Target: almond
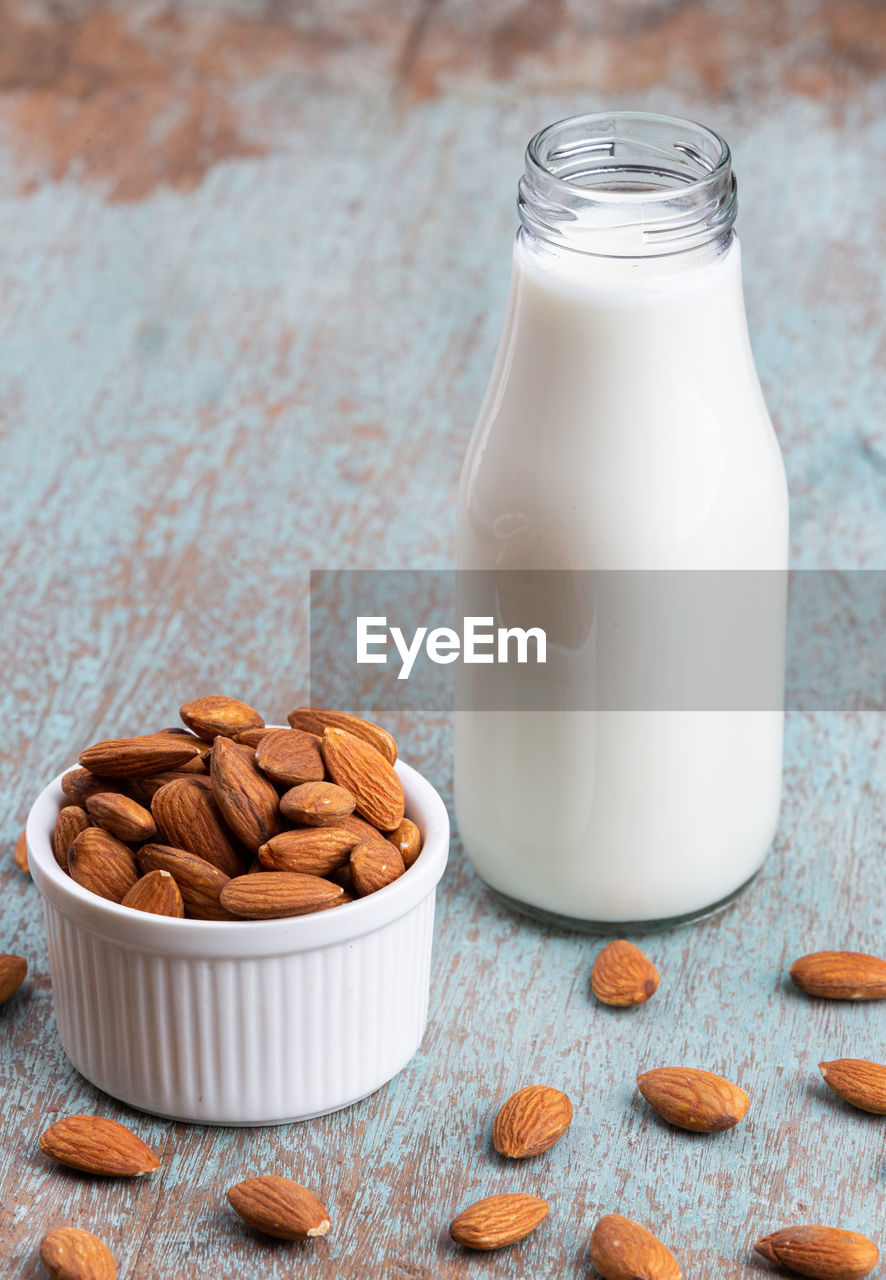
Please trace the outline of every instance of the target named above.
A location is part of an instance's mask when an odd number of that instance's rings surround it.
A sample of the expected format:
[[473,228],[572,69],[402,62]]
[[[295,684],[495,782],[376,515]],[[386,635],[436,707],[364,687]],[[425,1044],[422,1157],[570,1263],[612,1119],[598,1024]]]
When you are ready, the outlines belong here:
[[273,727],[262,726],[245,730],[235,735],[234,740],[240,744],[249,746],[255,749],[263,738],[269,734],[276,731]]
[[875,1114],[886,1114],[886,1066],[868,1060],[842,1059],[818,1064],[819,1068],[826,1083],[838,1096],[859,1109]]
[[593,1230],[589,1244],[589,1251],[594,1267],[605,1280],[682,1280],[682,1273],[676,1260],[668,1248],[647,1229],[630,1219],[619,1214],[608,1214],[600,1219]]
[[349,863],[351,878],[357,896],[366,896],[379,890],[403,875],[406,869],[402,857],[388,840],[377,838],[357,845],[351,852]]
[[168,736],[145,735],[138,737],[105,740],[95,744],[80,754],[79,764],[94,773],[116,778],[143,777],[179,766],[199,753],[198,748],[185,738],[178,739]]
[[158,869],[151,871],[139,879],[122,901],[122,905],[141,912],[178,918],[184,918],[184,908],[182,896],[175,880],[169,871]]
[[288,819],[298,824],[314,827],[323,827],[331,825],[352,813],[355,806],[355,799],[351,793],[335,784],[323,781],[301,783],[285,792],[280,799],[280,812]]
[[16,840],[13,852],[13,858],[16,865],[22,872],[28,873],[29,869],[27,845],[26,830],[22,830]]
[[133,1176],[150,1173],[159,1168],[160,1162],[155,1153],[135,1134],[125,1126],[111,1119],[82,1114],[77,1114],[62,1119],[49,1126],[40,1136],[39,1145],[44,1154],[62,1165],[93,1173],[115,1176]]
[[401,781],[388,760],[366,741],[342,729],[327,728],[322,739],[321,748],[328,773],[334,782],[355,795],[357,813],[382,831],[396,830],[404,815],[404,795]]
[[106,1244],[98,1237],[84,1230],[73,1227],[62,1227],[49,1231],[43,1238],[40,1245],[40,1259],[52,1280],[116,1280],[117,1270],[114,1258]]
[[[195,774],[179,770],[161,772],[148,778],[130,780],[127,784],[126,793],[143,805],[151,808],[154,795],[167,783],[177,781],[182,779],[192,781],[211,792],[211,784],[208,774]],[[202,757],[197,757],[200,761],[202,764]]]
[[288,719],[292,727],[322,737],[327,728],[341,728],[369,743],[392,765],[396,762],[398,753],[396,742],[391,734],[378,725],[350,714],[326,708],[300,707],[289,714]]
[[640,1074],[637,1079],[639,1089],[644,1098],[672,1125],[695,1132],[718,1132],[733,1127],[745,1114],[749,1105],[749,1097],[743,1090],[723,1077],[707,1071],[692,1068],[675,1067],[656,1069]]
[[221,891],[229,881],[229,877],[212,864],[200,857],[187,851],[157,844],[146,844],[138,851],[137,860],[142,870],[149,873],[156,870],[167,871],[174,879],[179,889],[184,906],[189,916],[197,919],[228,920],[235,918],[222,907],[219,900]]
[[263,1175],[244,1180],[227,1190],[227,1198],[234,1210],[248,1225],[274,1237],[292,1240],[302,1240],[325,1235],[330,1227],[329,1215],[320,1200],[307,1188],[287,1178],[274,1175]]
[[365,821],[354,813],[346,817],[339,819],[333,824],[335,828],[350,832],[356,837],[355,843],[361,843],[367,840],[387,837],[376,827]]
[[344,890],[340,886],[320,877],[290,872],[267,871],[258,874],[244,875],[231,880],[222,890],[220,896],[220,904],[235,915],[255,919],[295,916],[323,909],[343,897]]
[[202,777],[207,777],[209,773],[207,764],[208,756],[203,755],[195,757],[178,768],[178,772],[185,775],[192,775]]
[[886,998],[886,960],[864,953],[841,951],[824,951],[803,956],[792,965],[790,975],[795,985],[808,994],[825,998],[855,1000],[879,999]]
[[356,836],[349,832],[335,828],[312,828],[281,832],[259,848],[258,855],[262,866],[272,870],[297,872],[308,875],[325,876],[347,863],[351,850],[359,843]]
[[523,1088],[512,1095],[499,1110],[493,1125],[493,1143],[497,1151],[505,1157],[523,1158],[537,1155],[548,1150],[556,1144],[570,1126],[573,1116],[572,1104],[566,1094],[550,1086],[532,1085]]
[[421,849],[421,835],[418,826],[408,818],[404,818],[395,830],[390,833],[387,837],[399,851],[407,869],[412,866],[419,856]]
[[120,903],[139,878],[138,868],[131,850],[123,843],[100,828],[91,827],[79,833],[68,850],[68,869],[75,882],[92,892],[115,903]]
[[97,825],[123,841],[140,843],[152,840],[156,834],[156,827],[151,812],[129,796],[116,793],[98,793],[86,798],[85,806],[89,815]]
[[257,711],[242,701],[222,695],[210,695],[188,702],[182,706],[179,713],[185,725],[199,737],[211,741],[218,735],[231,737],[250,729],[263,727],[264,721]]
[[641,949],[626,940],[618,939],[607,944],[597,956],[591,974],[591,985],[593,993],[601,1003],[621,1007],[633,1007],[647,1002],[659,987],[659,975],[655,967]]
[[256,764],[269,777],[280,784],[291,787],[312,781],[322,781],[325,776],[325,768],[320,749],[320,740],[314,735],[291,729],[276,730],[262,738],[256,747]]
[[538,1196],[520,1193],[493,1196],[479,1200],[461,1212],[450,1224],[449,1233],[455,1242],[467,1248],[486,1251],[497,1249],[517,1242],[534,1231],[549,1213],[549,1204]]
[[53,851],[56,862],[64,871],[68,872],[68,852],[76,837],[83,831],[93,826],[92,821],[85,809],[75,805],[68,805],[59,812],[53,837]]
[[856,1232],[818,1225],[805,1225],[785,1228],[760,1239],[754,1246],[755,1251],[768,1261],[815,1280],[858,1280],[869,1273],[877,1264],[879,1257],[878,1247],[873,1241]]
[[75,804],[82,806],[88,796],[99,792],[122,791],[124,785],[115,779],[101,777],[87,769],[81,768],[76,768],[65,773],[61,780],[61,787],[68,803]]
[[230,877],[242,874],[244,861],[239,848],[224,822],[211,791],[198,778],[182,778],[164,785],[154,796],[151,802],[151,811],[164,844],[191,852],[211,863]]
[[19,988],[27,973],[27,961],[21,957],[11,954],[0,954],[0,1006]]
[[248,849],[254,852],[279,830],[279,797],[273,784],[257,769],[252,749],[220,736],[215,739],[211,756],[210,772],[213,797],[227,825]]

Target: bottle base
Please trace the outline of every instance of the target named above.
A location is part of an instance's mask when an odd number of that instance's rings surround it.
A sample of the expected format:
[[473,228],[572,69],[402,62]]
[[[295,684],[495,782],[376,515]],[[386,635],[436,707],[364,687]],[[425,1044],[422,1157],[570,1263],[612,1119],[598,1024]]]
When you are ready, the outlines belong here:
[[646,920],[604,921],[589,920],[558,914],[511,897],[485,882],[490,892],[502,903],[510,909],[541,923],[579,932],[607,936],[621,936],[627,933],[650,933],[659,932],[709,918],[722,912],[734,902],[753,882],[759,873],[759,869],[729,894],[711,904],[681,915]]

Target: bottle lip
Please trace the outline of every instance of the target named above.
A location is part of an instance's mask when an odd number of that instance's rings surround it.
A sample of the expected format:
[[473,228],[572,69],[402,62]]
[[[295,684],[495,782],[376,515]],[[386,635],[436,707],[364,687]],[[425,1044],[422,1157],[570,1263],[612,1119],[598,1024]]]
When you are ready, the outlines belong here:
[[585,114],[556,121],[538,132],[527,145],[524,174],[519,185],[519,213],[525,229],[544,240],[580,252],[613,257],[644,257],[681,252],[720,239],[728,242],[736,211],[736,185],[729,146],[717,132],[692,120],[652,113],[621,111]]

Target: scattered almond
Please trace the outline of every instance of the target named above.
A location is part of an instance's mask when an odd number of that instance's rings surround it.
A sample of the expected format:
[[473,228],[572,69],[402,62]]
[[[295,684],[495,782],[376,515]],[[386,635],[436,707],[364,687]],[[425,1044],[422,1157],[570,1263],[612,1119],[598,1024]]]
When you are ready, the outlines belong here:
[[237,734],[255,728],[263,728],[264,722],[258,712],[242,701],[222,695],[210,695],[187,702],[182,706],[179,713],[185,725],[199,737],[211,741],[217,736],[233,737]]
[[591,985],[593,993],[600,1002],[611,1006],[631,1007],[646,1003],[657,990],[659,983],[658,971],[642,950],[626,940],[618,939],[607,944],[597,956],[591,974]]
[[320,749],[320,740],[314,735],[291,729],[276,730],[262,738],[256,747],[256,764],[265,774],[279,784],[290,787],[313,781],[322,781],[325,776],[325,769]]
[[140,737],[104,740],[83,751],[79,757],[79,764],[93,773],[116,778],[144,777],[165,770],[174,769],[199,753],[198,748],[185,738],[177,739],[171,736],[145,735]]
[[189,916],[199,919],[228,920],[235,918],[220,905],[220,892],[229,881],[228,876],[206,860],[186,851],[157,844],[146,844],[138,851],[137,860],[143,872],[149,873],[155,870],[163,870],[172,875],[179,889],[184,906]]
[[16,865],[22,872],[29,873],[28,853],[27,848],[26,831],[22,830],[15,843],[13,854],[13,858]]
[[227,1190],[227,1198],[236,1213],[250,1226],[274,1237],[292,1240],[304,1240],[328,1234],[330,1226],[329,1215],[320,1200],[307,1188],[287,1178],[274,1175],[263,1175],[244,1180]]
[[124,1125],[108,1118],[77,1114],[62,1119],[49,1126],[40,1136],[39,1145],[44,1154],[63,1165],[89,1172],[111,1176],[134,1176],[153,1172],[161,1165],[158,1157],[140,1138]]
[[768,1261],[814,1280],[858,1280],[873,1270],[879,1260],[879,1249],[873,1241],[856,1232],[818,1225],[804,1225],[785,1228],[760,1239],[754,1246],[755,1251]]
[[[152,840],[156,834],[156,827],[151,812],[129,796],[116,793],[100,793],[85,798],[85,809],[94,823],[124,842],[140,843]],[[60,816],[64,815],[69,810],[62,810]]]
[[213,864],[230,877],[241,874],[244,868],[244,860],[240,848],[224,822],[211,791],[198,778],[182,778],[167,784],[156,793],[151,802],[151,810],[159,832],[166,845],[187,850]]
[[[286,831],[278,834],[258,849],[258,856],[262,866],[272,870],[298,872],[309,875],[326,876],[346,863],[353,848],[359,843],[355,835],[339,828],[323,827]],[[376,840],[381,839],[376,832]]]
[[53,851],[56,862],[63,870],[68,871],[68,853],[76,837],[83,831],[93,826],[93,822],[86,810],[76,805],[68,805],[59,812],[53,837]]
[[808,994],[825,998],[855,1000],[886,999],[886,960],[866,953],[842,951],[824,951],[803,956],[792,964],[790,975],[795,985]]
[[632,1220],[619,1214],[607,1214],[598,1221],[590,1237],[589,1252],[594,1266],[604,1280],[682,1280],[682,1272],[672,1253],[660,1240],[644,1227]]
[[534,1231],[549,1213],[549,1204],[538,1196],[520,1193],[497,1195],[479,1200],[461,1212],[450,1224],[449,1233],[455,1242],[467,1248],[485,1251],[497,1249],[517,1242]]
[[49,1231],[43,1238],[40,1245],[40,1259],[52,1280],[116,1280],[117,1270],[113,1255],[105,1243],[98,1237],[82,1229],[73,1227],[61,1227]]
[[75,882],[94,893],[115,903],[120,903],[139,878],[139,870],[134,857],[128,846],[98,827],[91,827],[80,832],[71,845],[68,854],[68,870]]
[[639,1089],[644,1098],[672,1125],[695,1132],[718,1132],[733,1127],[745,1114],[749,1105],[749,1097],[742,1089],[723,1077],[707,1071],[691,1068],[658,1068],[641,1074],[637,1078]]
[[357,845],[351,852],[349,863],[352,884],[357,895],[361,897],[376,892],[400,877],[406,870],[402,857],[388,840],[378,837]]
[[358,814],[384,832],[396,830],[404,816],[404,795],[401,781],[388,760],[368,742],[343,729],[327,728],[324,732],[321,747],[327,771],[334,782],[354,795]]
[[388,838],[398,850],[407,869],[412,866],[417,859],[421,851],[421,835],[418,826],[408,818],[404,818],[395,830],[389,833]]
[[347,713],[326,708],[299,707],[289,714],[288,719],[291,727],[322,737],[327,728],[337,728],[345,730],[369,743],[392,765],[397,762],[397,745],[392,735],[380,726],[374,723]]
[[298,824],[314,827],[324,827],[332,825],[353,812],[356,800],[351,793],[335,784],[323,781],[314,781],[294,786],[281,796],[279,806],[284,817]]
[[318,876],[282,871],[267,871],[257,874],[247,874],[230,880],[220,893],[220,904],[236,916],[258,919],[294,916],[321,910],[342,898],[344,891],[342,887]]
[[550,1086],[535,1085],[525,1087],[512,1095],[499,1110],[493,1125],[493,1143],[497,1151],[506,1157],[519,1158],[534,1156],[548,1150],[556,1144],[570,1126],[573,1116],[572,1104],[566,1094]]
[[212,792],[219,810],[227,825],[247,848],[253,853],[279,830],[279,799],[275,786],[257,769],[252,749],[219,735],[213,745],[210,768]]
[[184,918],[184,906],[181,893],[175,880],[168,870],[156,869],[142,876],[123,898],[122,905],[143,912],[177,918]]
[[27,961],[21,957],[11,954],[0,954],[0,1006],[19,988],[27,973]]
[[868,1060],[842,1059],[818,1064],[819,1068],[826,1083],[838,1096],[857,1108],[875,1114],[886,1114],[886,1066]]

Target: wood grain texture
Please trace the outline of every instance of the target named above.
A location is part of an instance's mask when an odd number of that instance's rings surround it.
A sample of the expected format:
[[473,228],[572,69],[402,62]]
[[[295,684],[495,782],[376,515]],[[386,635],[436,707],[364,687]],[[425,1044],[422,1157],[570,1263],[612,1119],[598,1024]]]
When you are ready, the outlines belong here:
[[[621,1212],[650,1226],[695,1280],[761,1276],[752,1241],[791,1221],[822,1220],[878,1236],[885,1206],[882,1124],[834,1099],[817,1073],[820,1059],[885,1056],[886,1008],[813,1002],[791,988],[786,970],[798,954],[829,947],[884,951],[886,760],[882,716],[792,715],[786,734],[786,800],[777,846],[753,888],[721,918],[643,941],[662,978],[658,994],[639,1010],[604,1009],[588,992],[595,941],[523,922],[500,907],[467,866],[457,841],[440,893],[429,1029],[420,1053],[392,1084],[347,1112],[279,1130],[201,1130],[137,1115],[95,1091],[70,1067],[56,1039],[37,891],[12,862],[12,848],[33,795],[90,741],[170,723],[183,700],[224,688],[277,722],[307,697],[306,594],[310,567],[443,567],[452,559],[457,470],[488,374],[504,306],[522,148],[535,128],[568,112],[624,106],[689,114],[719,127],[735,149],[749,319],[758,367],[787,459],[796,565],[880,567],[886,558],[886,56],[884,9],[876,1],[644,0],[638,4],[408,2],[101,6],[82,0],[60,8],[34,3],[0,4],[0,429],[3,448],[0,654],[4,719],[0,949],[27,957],[29,978],[1,1010],[4,1140],[0,1145],[0,1246],[6,1275],[36,1276],[40,1235],[67,1222],[99,1233],[116,1255],[123,1280],[189,1280],[205,1274],[326,1277],[588,1277],[588,1234],[602,1212]],[[36,1147],[40,1130],[62,1114],[92,1110],[130,1123],[163,1157],[161,1171],[139,1185],[112,1184],[51,1167]],[[676,1061],[726,1074],[751,1094],[751,1110],[737,1129],[711,1138],[668,1129],[636,1095],[636,1071]],[[306,1246],[265,1241],[237,1220],[223,1194],[236,1180],[273,1171],[311,1187],[330,1209],[331,1234]],[[515,1171],[492,1152],[491,1121],[506,1096],[534,1081],[566,1090],[576,1117],[562,1143]],[[544,1196],[552,1209],[542,1230],[494,1258],[468,1258],[448,1239],[448,1221],[471,1200],[513,1190]],[[451,732],[444,717],[392,725],[404,755],[450,796]]]

